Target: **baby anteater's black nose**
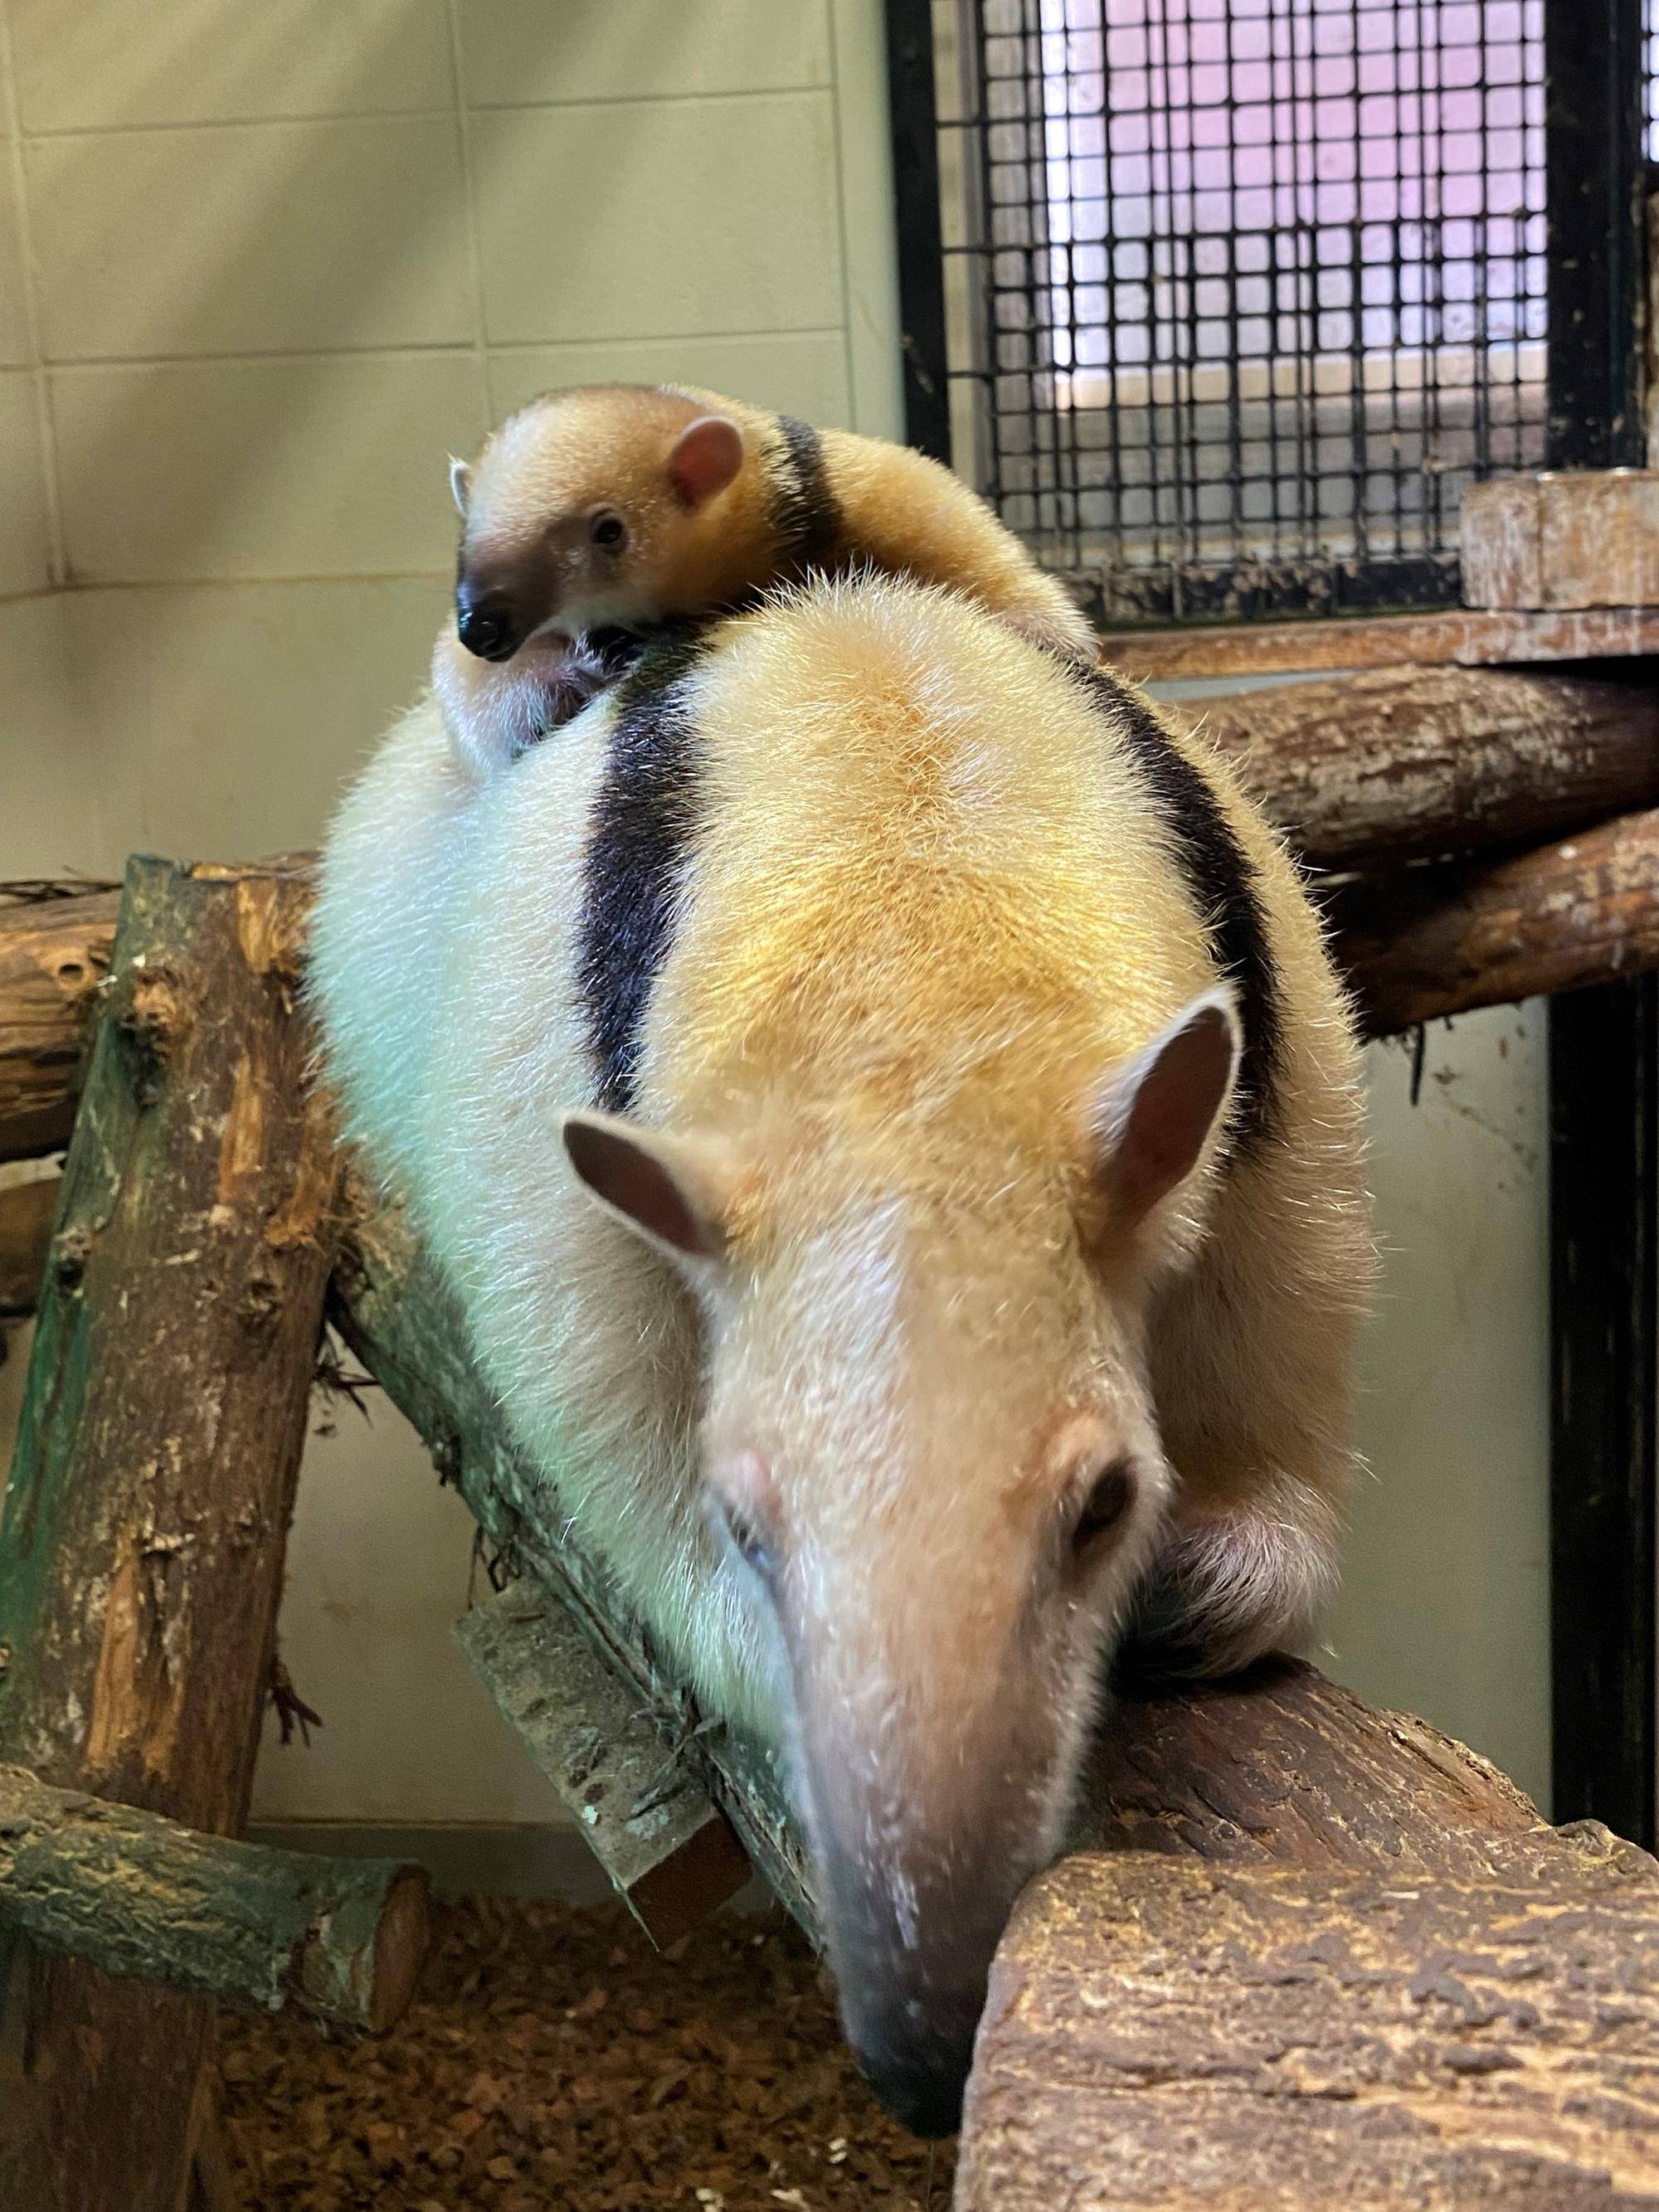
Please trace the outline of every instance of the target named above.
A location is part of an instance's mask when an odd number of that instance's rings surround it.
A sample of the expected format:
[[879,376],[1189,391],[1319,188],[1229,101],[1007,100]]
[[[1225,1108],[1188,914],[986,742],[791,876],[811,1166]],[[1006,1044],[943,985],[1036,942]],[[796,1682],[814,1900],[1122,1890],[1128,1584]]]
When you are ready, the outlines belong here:
[[459,641],[467,650],[486,660],[500,662],[510,659],[522,641],[518,623],[508,599],[500,592],[486,592],[474,599],[463,588],[457,592],[457,621]]

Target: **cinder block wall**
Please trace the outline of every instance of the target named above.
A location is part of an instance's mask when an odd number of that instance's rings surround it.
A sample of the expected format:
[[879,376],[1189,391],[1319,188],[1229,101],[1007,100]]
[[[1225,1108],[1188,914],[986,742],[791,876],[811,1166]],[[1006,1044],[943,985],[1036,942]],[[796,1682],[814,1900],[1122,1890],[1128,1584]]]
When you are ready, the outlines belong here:
[[[825,422],[896,431],[898,377],[879,0],[0,0],[0,874],[117,868],[133,848],[242,854],[314,842],[340,784],[392,714],[419,690],[453,556],[443,456],[545,384],[586,377],[689,377]],[[1389,1278],[1368,1352],[1365,1435],[1377,1474],[1362,1498],[1334,1644],[1339,1665],[1371,1694],[1415,1704],[1540,1786],[1545,1775],[1542,1191],[1537,1023],[1506,1013],[1466,1024],[1432,1052],[1423,1105],[1407,1109],[1404,1060],[1378,1054],[1373,1086]],[[308,1752],[267,1744],[258,1786],[266,1817],[390,1824],[540,1821],[551,1803],[469,1677],[447,1632],[466,1594],[470,1525],[386,1413],[368,1427],[348,1408],[307,1459],[283,1631],[293,1674],[328,1723]],[[0,1459],[22,1377],[21,1347],[0,1377]]]

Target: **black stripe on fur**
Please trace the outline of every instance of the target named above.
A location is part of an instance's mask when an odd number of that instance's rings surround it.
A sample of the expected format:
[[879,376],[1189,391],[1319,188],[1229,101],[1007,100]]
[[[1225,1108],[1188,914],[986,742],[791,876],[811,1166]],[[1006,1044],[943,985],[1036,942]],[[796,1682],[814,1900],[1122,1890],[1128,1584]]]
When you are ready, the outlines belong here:
[[677,904],[700,811],[699,754],[684,680],[707,648],[713,623],[672,625],[653,635],[638,665],[621,678],[609,753],[596,794],[583,869],[583,901],[577,948],[576,980],[596,1080],[595,1102],[605,1111],[626,1113],[635,1101],[642,1024],[658,976],[672,943]]
[[775,526],[778,536],[781,569],[797,577],[808,570],[831,568],[839,555],[843,520],[824,464],[822,441],[815,428],[797,418],[780,415],[776,419],[783,446],[771,475]]
[[1182,752],[1146,702],[1103,672],[1092,671],[1084,678],[1125,740],[1163,817],[1191,898],[1211,934],[1219,968],[1237,993],[1243,1036],[1235,1134],[1245,1145],[1270,1130],[1274,1111],[1274,1087],[1284,1050],[1280,988],[1254,867],[1203,774]]

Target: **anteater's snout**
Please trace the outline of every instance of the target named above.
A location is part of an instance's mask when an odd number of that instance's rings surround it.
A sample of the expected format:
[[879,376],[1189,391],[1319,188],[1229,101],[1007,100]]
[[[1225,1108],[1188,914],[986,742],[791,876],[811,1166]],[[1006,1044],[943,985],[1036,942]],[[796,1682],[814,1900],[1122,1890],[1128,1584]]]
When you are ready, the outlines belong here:
[[465,582],[456,590],[457,630],[462,647],[480,658],[493,663],[510,659],[523,641],[523,627],[506,594],[498,591],[472,592]]
[[[852,1898],[842,1886],[831,1894],[826,1931],[846,2037],[878,2100],[893,2118],[921,2136],[938,2137],[957,2130],[996,1938],[1006,1916],[1005,1900],[996,1899],[987,1917],[965,1929],[937,1910],[939,1901],[917,1893],[917,1919],[903,1926],[879,1924],[883,1915],[871,1911],[871,1889]],[[878,1875],[870,1888],[882,1893],[887,1886]]]
[[885,2112],[917,2136],[933,2139],[953,2134],[960,2125],[964,2089],[971,2062],[977,2005],[972,2016],[943,2032],[926,2030],[905,2018],[874,2019],[851,2022],[854,2049],[861,2069]]

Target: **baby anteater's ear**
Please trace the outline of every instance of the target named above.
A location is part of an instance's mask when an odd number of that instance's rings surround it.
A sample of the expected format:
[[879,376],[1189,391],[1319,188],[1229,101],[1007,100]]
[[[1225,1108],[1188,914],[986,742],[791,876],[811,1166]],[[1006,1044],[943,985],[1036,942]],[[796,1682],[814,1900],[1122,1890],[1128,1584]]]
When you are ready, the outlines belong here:
[[458,511],[463,519],[466,517],[472,479],[472,471],[470,463],[452,455],[448,462],[449,481],[453,496]]
[[684,505],[695,510],[727,488],[737,477],[744,460],[744,445],[741,430],[728,416],[712,415],[697,418],[681,433],[669,455],[666,474]]

